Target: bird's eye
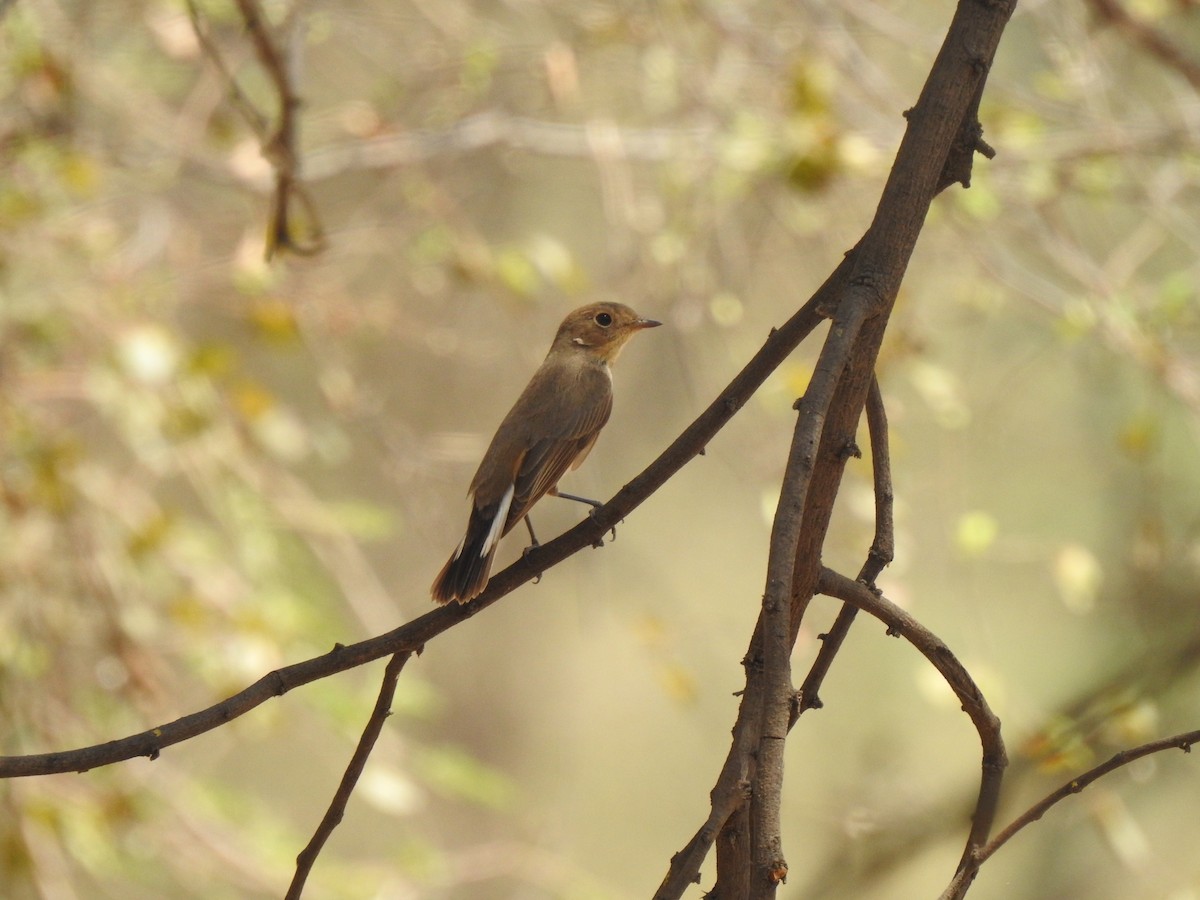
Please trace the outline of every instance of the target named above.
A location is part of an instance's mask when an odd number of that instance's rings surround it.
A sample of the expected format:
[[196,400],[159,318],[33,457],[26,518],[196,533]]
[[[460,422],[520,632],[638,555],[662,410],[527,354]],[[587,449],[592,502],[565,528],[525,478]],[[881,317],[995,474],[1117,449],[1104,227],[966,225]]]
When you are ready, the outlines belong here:
[[596,323],[602,327],[607,327],[611,325],[613,321],[613,317],[607,312],[602,312],[595,315],[594,320]]

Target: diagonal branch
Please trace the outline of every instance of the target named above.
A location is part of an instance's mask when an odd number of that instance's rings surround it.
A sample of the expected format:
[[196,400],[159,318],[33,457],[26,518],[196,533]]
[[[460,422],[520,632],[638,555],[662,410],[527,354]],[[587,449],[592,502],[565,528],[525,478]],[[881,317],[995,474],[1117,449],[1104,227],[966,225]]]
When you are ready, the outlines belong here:
[[793,642],[791,617],[797,555],[808,497],[826,419],[837,387],[869,310],[864,299],[852,293],[848,302],[839,305],[805,396],[797,401],[798,416],[772,530],[762,613],[762,708],[757,729],[756,776],[750,807],[750,827],[753,838],[754,866],[749,895],[752,900],[769,897],[786,876],[788,868],[782,851],[781,814],[785,741],[791,727],[794,693],[791,681],[790,659]]
[[[742,807],[748,796],[751,760],[761,729],[750,729],[745,725],[751,715],[757,715],[761,709],[761,697],[749,679],[733,732],[734,739],[710,796],[710,811],[702,825],[682,849],[672,856],[668,871],[654,896],[655,900],[668,900],[682,896],[689,886],[699,880],[700,865],[709,853],[718,834],[735,811]],[[818,307],[828,307],[847,287],[857,251],[857,247],[847,253],[839,265],[801,310],[815,311]],[[748,671],[758,656],[759,636],[757,630],[745,661]],[[649,474],[653,466],[638,479]],[[718,407],[714,403],[709,412]]]
[[958,872],[942,896],[942,900],[955,900],[964,896],[981,865],[1023,828],[1038,820],[1053,806],[1062,800],[1079,793],[1103,776],[1144,757],[1175,748],[1189,754],[1193,745],[1200,742],[1200,729],[1150,742],[1119,752],[1103,763],[1070,780],[1026,810],[984,845],[975,851],[968,865]]
[[453,604],[433,610],[389,632],[348,646],[337,645],[328,653],[270,672],[242,691],[218,703],[161,726],[114,741],[73,750],[0,758],[0,778],[82,771],[138,757],[156,758],[163,749],[214,729],[295,688],[402,651],[416,652],[428,641],[485,608],[578,551],[592,545],[662,486],[671,476],[702,451],[706,445],[822,319],[816,308],[830,299],[845,284],[851,257],[847,257],[815,295],[783,325],[773,330],[762,347],[708,407],[650,465],[601,508],[566,533],[532,551],[490,580],[487,590],[468,605]]
[[1163,64],[1179,73],[1195,90],[1200,91],[1200,60],[1189,56],[1166,35],[1131,15],[1119,0],[1087,0],[1097,17],[1120,31],[1147,53],[1156,58]]
[[[867,398],[866,411],[871,451],[875,505],[875,530],[873,542],[856,580],[872,587],[877,577],[894,558],[894,543],[893,492],[886,411],[877,379],[873,377]],[[800,689],[795,719],[808,710],[821,707],[820,688],[857,615],[857,608],[844,603],[828,633],[820,635],[821,647]]]
[[310,872],[327,840],[344,816],[345,809],[387,719],[390,715],[398,679],[413,651],[402,651],[392,656],[385,669],[376,703],[343,776],[326,812],[309,842],[298,856],[295,873],[284,900],[299,900]]

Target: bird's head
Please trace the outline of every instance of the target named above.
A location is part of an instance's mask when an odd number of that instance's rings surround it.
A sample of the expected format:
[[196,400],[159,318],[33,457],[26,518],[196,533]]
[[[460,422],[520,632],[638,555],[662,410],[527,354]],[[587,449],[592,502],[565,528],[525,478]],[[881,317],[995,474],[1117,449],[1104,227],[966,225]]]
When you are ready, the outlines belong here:
[[628,306],[614,302],[601,302],[584,306],[569,313],[560,326],[552,347],[552,351],[584,351],[592,354],[607,363],[611,363],[629,338],[640,330],[660,326],[660,322],[642,317]]

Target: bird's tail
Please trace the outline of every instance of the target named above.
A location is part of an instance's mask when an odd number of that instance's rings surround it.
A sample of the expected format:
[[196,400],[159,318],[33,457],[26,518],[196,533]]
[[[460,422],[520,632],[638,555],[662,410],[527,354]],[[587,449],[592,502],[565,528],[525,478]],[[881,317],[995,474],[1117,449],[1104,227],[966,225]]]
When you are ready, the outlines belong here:
[[431,589],[432,598],[439,603],[445,604],[454,601],[464,603],[472,599],[482,592],[487,584],[498,541],[494,533],[493,520],[499,512],[494,505],[488,510],[490,517],[473,507],[464,538],[436,578]]

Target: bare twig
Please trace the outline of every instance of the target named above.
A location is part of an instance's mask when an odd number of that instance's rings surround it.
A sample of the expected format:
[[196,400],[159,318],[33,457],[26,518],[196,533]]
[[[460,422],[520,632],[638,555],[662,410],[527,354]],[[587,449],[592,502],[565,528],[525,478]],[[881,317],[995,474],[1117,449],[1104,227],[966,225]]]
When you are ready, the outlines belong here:
[[298,856],[294,877],[285,896],[285,900],[300,900],[308,876],[322,848],[333,831],[342,820],[346,806],[386,721],[391,712],[391,706],[400,674],[413,651],[403,651],[392,656],[387,664],[376,703],[350,761],[326,812],[309,842]]
[[[297,112],[302,102],[295,89],[302,32],[298,21],[292,24],[291,60],[277,47],[256,0],[235,0],[259,60],[275,87],[278,100],[278,116],[275,131],[263,145],[264,156],[271,162],[275,170],[276,181],[265,252],[269,260],[276,251],[289,251],[299,255],[312,255],[323,249],[325,242],[313,203],[300,181]],[[304,241],[297,238],[289,209],[293,200],[301,204],[312,234]]]
[[1200,91],[1200,61],[1189,56],[1165,35],[1131,15],[1118,0],[1086,0],[1100,20],[1114,27],[1148,53],[1179,74],[1195,89]]
[[[271,163],[276,174],[265,253],[268,259],[279,249],[302,255],[312,255],[324,248],[325,242],[314,203],[301,181],[297,114],[302,102],[294,86],[299,76],[298,56],[302,43],[299,20],[292,23],[290,56],[277,47],[256,0],[235,0],[260,64],[275,88],[278,101],[277,120],[273,130],[268,117],[260,111],[242,89],[203,21],[195,0],[187,0],[188,15],[199,44],[226,84],[232,104],[244,118],[259,139],[264,157]],[[293,201],[300,204],[310,233],[304,241],[297,238],[290,209]]]
[[207,25],[204,21],[195,0],[185,0],[190,23],[200,48],[221,77],[230,101],[260,140],[265,142],[268,135],[269,123],[266,117],[258,109],[243,90],[226,61],[224,55],[216,44]]
[[965,895],[980,866],[1021,830],[1039,819],[1054,805],[1066,798],[1079,793],[1103,776],[1144,757],[1170,749],[1179,749],[1189,754],[1192,746],[1200,741],[1200,729],[1150,742],[1119,752],[1103,763],[1092,768],[1067,782],[1030,807],[973,854],[969,865],[958,872],[942,896],[942,900],[957,900]]

